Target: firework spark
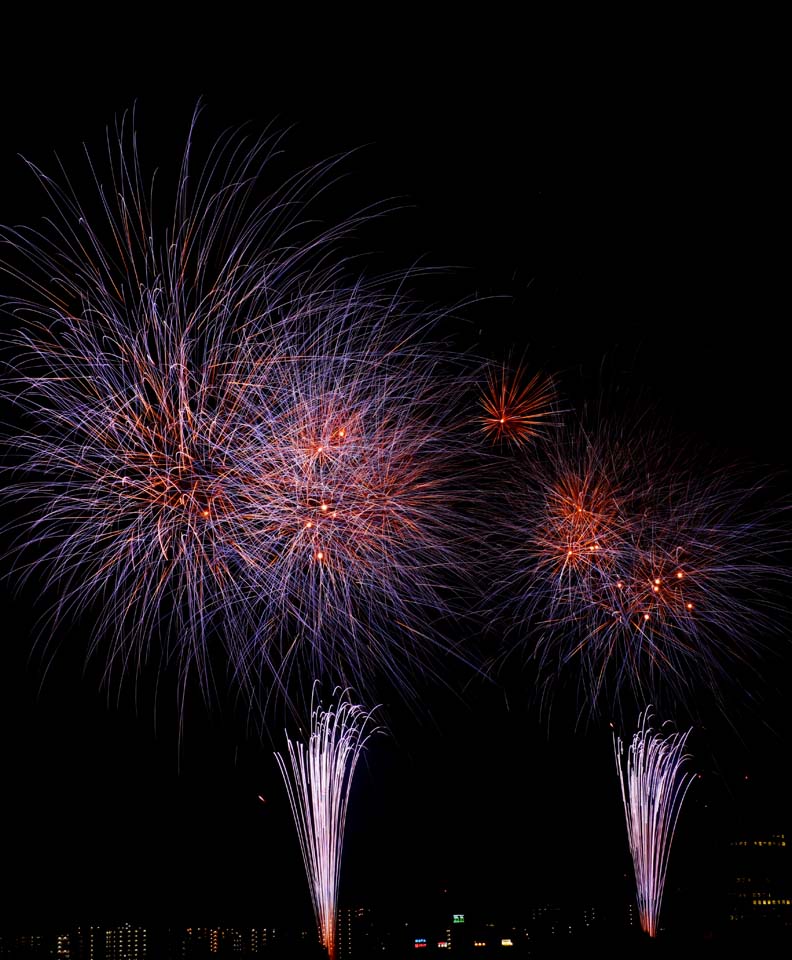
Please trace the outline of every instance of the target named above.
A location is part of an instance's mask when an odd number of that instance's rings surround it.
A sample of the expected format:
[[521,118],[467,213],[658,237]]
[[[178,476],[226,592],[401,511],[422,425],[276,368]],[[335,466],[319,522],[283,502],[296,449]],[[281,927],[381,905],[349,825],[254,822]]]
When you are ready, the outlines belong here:
[[18,476],[6,499],[28,504],[31,512],[17,523],[29,571],[42,570],[56,595],[55,623],[86,608],[97,611],[94,645],[109,641],[108,671],[134,669],[155,650],[178,662],[182,683],[193,668],[209,690],[211,635],[222,637],[230,675],[247,684],[264,674],[283,687],[298,658],[316,674],[354,683],[384,671],[400,682],[431,655],[434,622],[444,615],[449,573],[460,566],[454,539],[465,523],[457,509],[465,444],[454,409],[464,380],[458,361],[421,340],[435,320],[378,283],[345,281],[334,245],[354,220],[298,243],[305,207],[329,170],[318,166],[257,203],[261,170],[275,143],[266,139],[248,148],[234,134],[217,144],[203,172],[193,176],[189,141],[171,216],[161,219],[123,128],[109,148],[111,174],[105,185],[95,165],[99,214],[73,189],[35,171],[56,205],[56,217],[44,233],[23,229],[5,231],[5,271],[24,292],[7,300],[24,326],[14,335],[3,394],[17,407],[16,425],[6,439]]
[[689,732],[664,734],[651,730],[651,714],[648,709],[639,719],[639,728],[629,747],[625,764],[622,740],[614,736],[614,751],[624,806],[630,850],[634,866],[639,914],[642,928],[651,937],[656,937],[670,852],[676,825],[684,799],[695,775],[682,769],[690,756],[684,752]]
[[490,373],[487,385],[481,397],[482,414],[480,418],[481,429],[490,440],[511,444],[518,447],[526,445],[540,435],[553,421],[554,407],[556,396],[555,386],[552,379],[542,374],[536,374],[526,382],[522,369],[512,373],[504,367],[499,374]]
[[609,435],[603,431],[597,436],[570,433],[524,465],[514,480],[506,513],[506,550],[500,549],[503,591],[520,627],[535,632],[535,651],[550,683],[567,665],[576,664],[592,711],[603,701],[613,707],[626,692],[641,700],[670,691],[682,699],[690,695],[697,680],[716,691],[735,662],[750,663],[764,638],[779,625],[774,603],[778,585],[789,574],[778,560],[785,536],[776,516],[761,505],[762,489],[740,485],[736,474],[696,468],[695,458],[665,457],[660,443],[631,435]]
[[331,960],[337,957],[337,902],[344,832],[349,795],[356,765],[367,740],[379,729],[373,725],[373,712],[351,702],[347,691],[340,695],[336,705],[325,711],[319,704],[312,709],[310,737],[307,744],[287,739],[288,757],[276,756],[287,790],[299,837],[320,938]]

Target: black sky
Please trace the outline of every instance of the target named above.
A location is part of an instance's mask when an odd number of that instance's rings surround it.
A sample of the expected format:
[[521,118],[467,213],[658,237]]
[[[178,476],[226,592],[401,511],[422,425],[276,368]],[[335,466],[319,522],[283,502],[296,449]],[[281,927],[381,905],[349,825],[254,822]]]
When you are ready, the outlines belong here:
[[[430,87],[328,88],[318,95],[264,81],[231,94],[197,86],[185,92],[97,86],[79,94],[58,89],[3,100],[1,223],[37,222],[49,209],[18,153],[53,171],[56,151],[76,181],[84,175],[79,144],[100,152],[105,126],[137,99],[143,160],[149,168],[178,157],[196,98],[204,94],[206,142],[230,125],[289,127],[281,169],[288,172],[340,151],[352,150],[328,211],[341,217],[373,201],[392,198],[395,212],[366,226],[356,241],[382,267],[450,266],[425,286],[438,302],[472,301],[447,328],[458,346],[500,359],[511,351],[532,366],[558,373],[570,404],[596,403],[601,389],[622,410],[653,409],[695,444],[777,469],[789,466],[788,301],[782,279],[783,182],[777,128],[770,105],[726,84],[650,80],[525,89],[510,75],[484,81],[435,79]],[[179,742],[173,676],[152,677],[125,688],[118,700],[100,689],[101,662],[85,664],[86,630],[78,624],[57,640],[53,660],[32,649],[33,626],[41,605],[34,582],[18,594],[4,581],[5,628],[0,653],[0,718],[4,776],[0,803],[4,872],[8,885],[0,922],[120,918],[268,922],[310,909],[298,849],[270,748],[245,722],[245,709],[223,695],[211,713],[192,697]],[[627,864],[607,718],[577,730],[571,697],[561,697],[549,723],[524,704],[528,672],[498,685],[475,681],[459,699],[427,682],[418,718],[404,704],[390,703],[391,736],[374,742],[353,793],[344,879],[344,899],[388,902],[406,911],[449,886],[463,902],[598,896],[621,879]],[[708,849],[741,814],[737,793],[747,773],[760,800],[791,809],[779,770],[788,759],[790,726],[782,705],[790,690],[787,658],[772,662],[757,706],[734,705],[744,742],[721,719],[693,735],[702,778],[694,789],[680,862],[695,878]]]

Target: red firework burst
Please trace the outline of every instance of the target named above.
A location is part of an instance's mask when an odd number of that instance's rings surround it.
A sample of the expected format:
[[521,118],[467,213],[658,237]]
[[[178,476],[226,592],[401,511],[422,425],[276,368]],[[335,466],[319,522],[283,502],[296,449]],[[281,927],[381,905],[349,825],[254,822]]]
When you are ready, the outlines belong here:
[[496,442],[503,442],[519,447],[530,443],[552,424],[555,411],[556,392],[553,379],[538,372],[526,382],[524,372],[520,369],[513,373],[504,368],[499,373],[490,375],[480,400],[483,413],[479,420],[481,428],[487,437]]

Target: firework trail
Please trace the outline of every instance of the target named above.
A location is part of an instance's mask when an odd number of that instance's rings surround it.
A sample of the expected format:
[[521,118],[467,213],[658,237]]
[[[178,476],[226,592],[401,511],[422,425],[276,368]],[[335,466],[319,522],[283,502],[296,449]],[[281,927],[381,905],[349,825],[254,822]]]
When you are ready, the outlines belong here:
[[624,806],[630,850],[634,866],[639,914],[642,928],[651,937],[656,937],[670,850],[678,817],[686,794],[695,776],[682,770],[689,757],[684,751],[689,732],[664,735],[651,729],[651,715],[648,709],[639,719],[639,728],[628,749],[625,765],[622,740],[614,736],[614,751]]
[[320,704],[313,708],[308,744],[287,739],[288,757],[276,756],[287,790],[299,837],[320,938],[331,960],[337,957],[337,902],[345,823],[350,789],[356,765],[367,740],[379,729],[373,725],[373,713],[350,701],[348,691],[343,691],[334,707],[324,710]]
[[3,393],[17,409],[5,440],[17,481],[5,491],[6,500],[30,508],[15,524],[25,571],[41,571],[57,598],[50,628],[88,608],[96,624],[92,648],[108,644],[107,676],[136,668],[154,654],[177,662],[182,688],[193,669],[210,692],[212,634],[221,637],[227,671],[241,684],[285,687],[295,666],[338,680],[360,682],[385,672],[399,684],[430,661],[438,637],[432,626],[446,613],[449,577],[461,566],[455,538],[467,523],[457,510],[467,450],[456,412],[467,378],[456,358],[421,341],[438,318],[411,304],[387,281],[346,281],[336,243],[357,221],[352,220],[301,241],[306,207],[327,179],[332,165],[317,166],[261,199],[261,171],[278,142],[271,138],[248,145],[233,133],[216,144],[204,169],[194,175],[190,134],[170,214],[155,216],[164,207],[142,176],[135,137],[122,128],[108,143],[107,183],[91,162],[97,192],[84,202],[77,191],[34,170],[56,207],[43,232],[20,228],[2,233],[2,266],[19,293],[5,301],[23,325],[12,337]]
[[750,665],[764,639],[779,629],[778,588],[789,574],[779,559],[786,538],[777,513],[762,504],[762,487],[741,486],[737,473],[697,466],[696,459],[667,456],[659,438],[601,431],[594,435],[571,431],[520,467],[512,482],[499,549],[501,593],[518,629],[535,632],[534,651],[548,687],[570,666],[575,666],[592,712],[602,703],[615,707],[626,694],[639,701],[669,691],[680,701],[690,697],[698,681],[715,691],[728,680],[729,670],[737,661]]

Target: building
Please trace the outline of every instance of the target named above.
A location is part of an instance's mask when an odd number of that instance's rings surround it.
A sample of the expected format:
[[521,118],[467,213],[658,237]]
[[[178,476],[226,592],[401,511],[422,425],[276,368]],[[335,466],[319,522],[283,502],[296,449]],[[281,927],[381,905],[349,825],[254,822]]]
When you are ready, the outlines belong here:
[[82,926],[75,929],[70,939],[70,947],[73,960],[105,960],[106,938],[105,930],[97,926]]
[[243,951],[245,955],[258,955],[264,953],[268,944],[272,944],[275,939],[275,929],[254,928],[245,931],[245,945]]
[[729,842],[729,868],[728,915],[729,927],[736,932],[778,934],[785,932],[792,934],[792,866],[789,843],[783,832],[744,836]]
[[121,926],[109,929],[105,932],[105,960],[145,960],[147,955],[146,930],[128,923]]
[[382,953],[382,946],[376,933],[373,915],[369,908],[358,906],[340,910],[338,926],[338,954],[339,960],[364,960],[373,953]]
[[26,933],[17,935],[14,941],[12,956],[36,958],[45,956],[44,941],[42,935],[34,933]]
[[174,956],[188,960],[212,960],[224,957],[236,957],[266,955],[267,948],[276,942],[276,932],[274,928],[191,927],[176,933]]

